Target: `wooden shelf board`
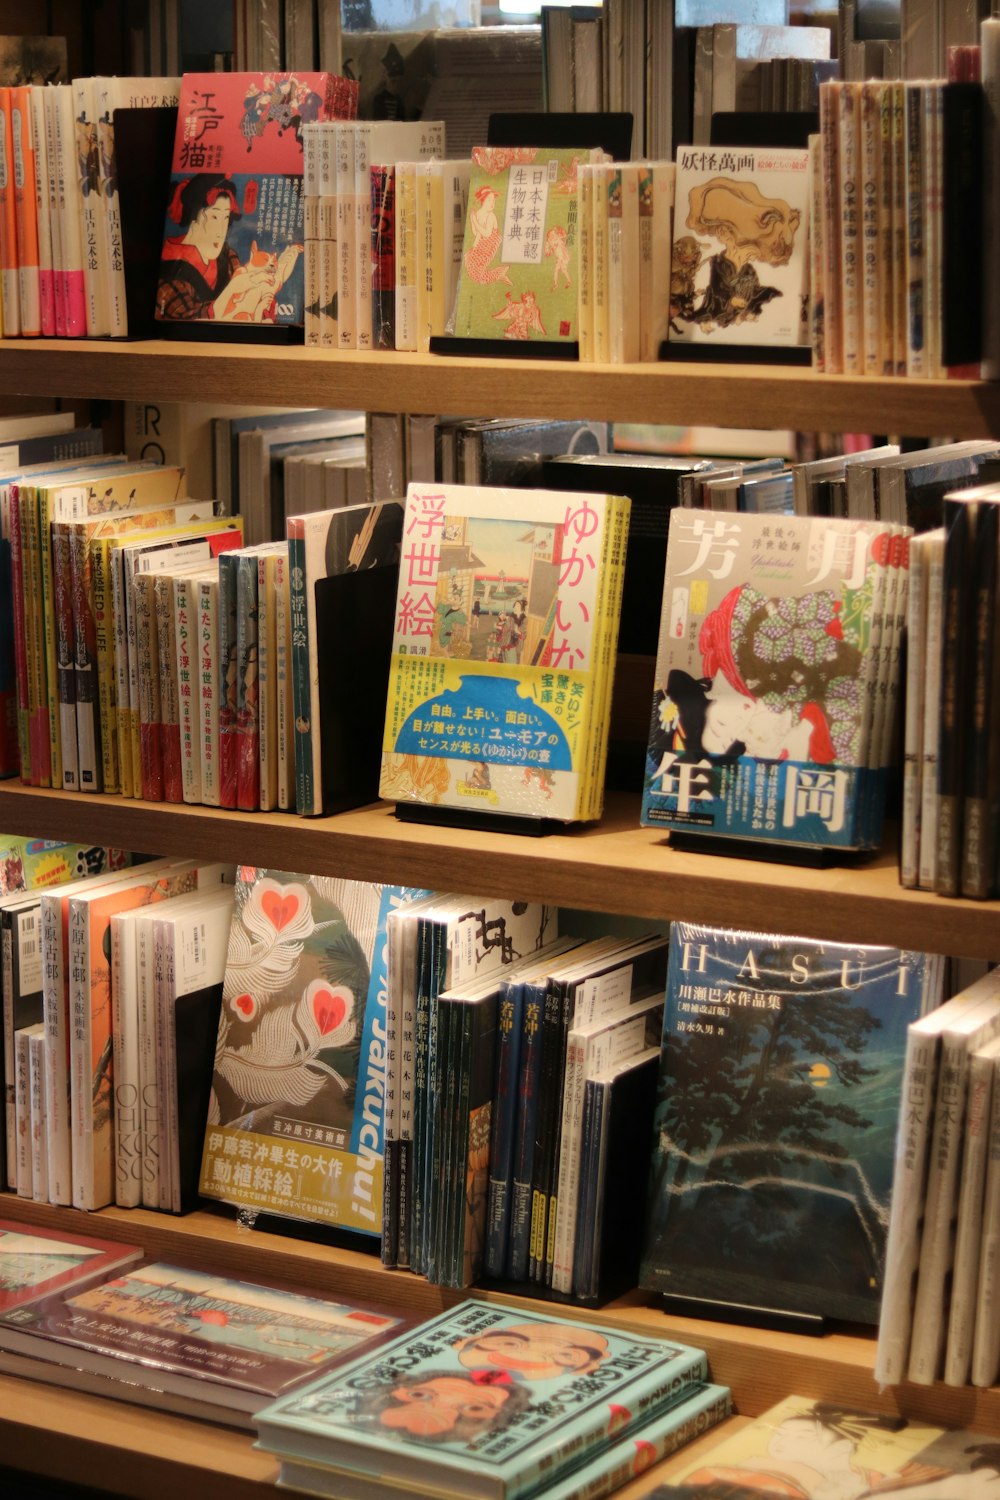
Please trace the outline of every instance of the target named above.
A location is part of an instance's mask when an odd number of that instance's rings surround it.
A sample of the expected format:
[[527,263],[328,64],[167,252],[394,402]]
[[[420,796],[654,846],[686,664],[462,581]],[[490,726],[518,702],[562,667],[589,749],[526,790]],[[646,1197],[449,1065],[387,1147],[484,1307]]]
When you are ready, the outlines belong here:
[[100,843],[156,854],[218,859],[313,873],[469,891],[481,895],[508,895],[514,886],[521,897],[654,920],[679,919],[859,943],[882,944],[990,958],[1000,953],[1000,903],[945,899],[899,886],[894,848],[865,859],[848,858],[825,870],[675,850],[660,830],[640,828],[637,799],[612,796],[601,824],[538,838],[398,822],[389,806],[378,804],[325,819],[302,819],[286,814],[240,814],[207,807],[149,803],[33,789],[9,781],[0,784],[0,826],[10,833]]
[[7,394],[136,400],[232,402],[342,407],[414,412],[453,411],[467,415],[566,418],[833,431],[877,431],[910,434],[946,433],[960,439],[1000,433],[1000,385],[973,381],[892,380],[820,375],[798,367],[676,363],[612,367],[514,358],[469,359],[418,354],[330,353],[307,348],[178,341],[0,340],[0,391]]

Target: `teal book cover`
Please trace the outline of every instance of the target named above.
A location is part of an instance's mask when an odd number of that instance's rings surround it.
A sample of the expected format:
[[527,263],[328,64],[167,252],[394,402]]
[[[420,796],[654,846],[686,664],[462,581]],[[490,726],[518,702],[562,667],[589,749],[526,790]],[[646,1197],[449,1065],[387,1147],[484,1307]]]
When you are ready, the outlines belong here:
[[538,1489],[632,1429],[683,1400],[708,1374],[703,1352],[681,1345],[473,1300],[461,1304],[407,1334],[265,1408],[256,1418],[261,1446],[295,1458],[329,1460],[336,1468],[389,1484],[431,1487],[443,1496],[478,1496],[514,1500]]
[[875,1324],[879,1315],[907,1026],[940,999],[936,964],[923,953],[760,935],[678,923],[672,927],[652,1162],[641,1276],[642,1286],[662,1293]]

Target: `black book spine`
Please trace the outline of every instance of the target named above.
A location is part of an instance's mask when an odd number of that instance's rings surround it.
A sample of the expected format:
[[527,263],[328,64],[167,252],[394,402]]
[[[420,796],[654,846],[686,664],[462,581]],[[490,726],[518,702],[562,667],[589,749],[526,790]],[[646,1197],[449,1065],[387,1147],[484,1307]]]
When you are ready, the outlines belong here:
[[976,503],[957,499],[944,501],[945,546],[941,686],[940,740],[938,766],[938,813],[936,890],[941,895],[958,896],[961,882],[965,756],[964,751],[968,713],[967,690],[970,599],[973,593],[968,587],[975,535]]
[[531,1221],[528,1276],[531,1281],[543,1282],[549,1199],[552,1173],[552,1157],[556,1125],[562,1002],[560,990],[551,984],[545,998],[543,1017],[543,1041],[539,1103],[535,1126],[535,1144],[532,1173]]
[[1000,763],[996,745],[997,693],[996,593],[997,581],[997,550],[1000,539],[1000,506],[986,502],[978,504],[976,520],[975,571],[970,645],[971,665],[971,686],[967,726],[967,747],[961,889],[964,896],[985,899],[992,895],[996,841],[997,780]]
[[982,354],[983,303],[983,150],[984,94],[980,83],[952,82],[943,87],[943,181],[942,358],[945,367],[979,362]]

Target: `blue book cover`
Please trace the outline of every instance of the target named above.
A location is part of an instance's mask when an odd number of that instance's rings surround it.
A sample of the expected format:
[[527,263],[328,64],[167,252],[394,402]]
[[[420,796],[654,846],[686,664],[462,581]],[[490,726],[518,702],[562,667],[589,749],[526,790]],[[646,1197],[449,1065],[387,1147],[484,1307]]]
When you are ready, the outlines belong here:
[[881,1300],[895,1143],[908,1025],[940,1000],[936,964],[920,953],[761,935],[675,922],[672,929],[641,1285],[659,1292],[876,1324]]
[[386,1345],[370,1357],[362,1357],[265,1408],[256,1416],[260,1446],[295,1459],[316,1459],[377,1483],[432,1489],[443,1497],[490,1497],[494,1500],[519,1500],[685,1398],[708,1375],[705,1354],[687,1346],[477,1301],[466,1301]]

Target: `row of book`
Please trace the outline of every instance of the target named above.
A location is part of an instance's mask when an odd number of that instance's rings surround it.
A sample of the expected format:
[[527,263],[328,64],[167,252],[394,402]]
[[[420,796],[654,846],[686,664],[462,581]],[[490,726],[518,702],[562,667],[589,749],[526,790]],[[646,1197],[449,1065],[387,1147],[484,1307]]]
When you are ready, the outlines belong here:
[[[143,1259],[140,1248],[62,1232],[25,1233],[18,1224],[0,1220],[0,1256],[6,1272],[0,1302],[0,1368],[11,1374],[257,1431],[259,1445],[282,1458],[280,1484],[314,1493],[345,1494],[362,1482],[371,1494],[400,1495],[424,1487],[444,1497],[491,1493],[501,1497],[605,1495],[722,1421],[732,1411],[729,1388],[712,1383],[703,1351],[672,1341],[470,1300],[421,1323],[400,1317],[387,1307],[335,1299],[268,1283]],[[553,1407],[574,1412],[571,1424],[553,1414]],[[609,1402],[618,1419],[608,1424]]]

